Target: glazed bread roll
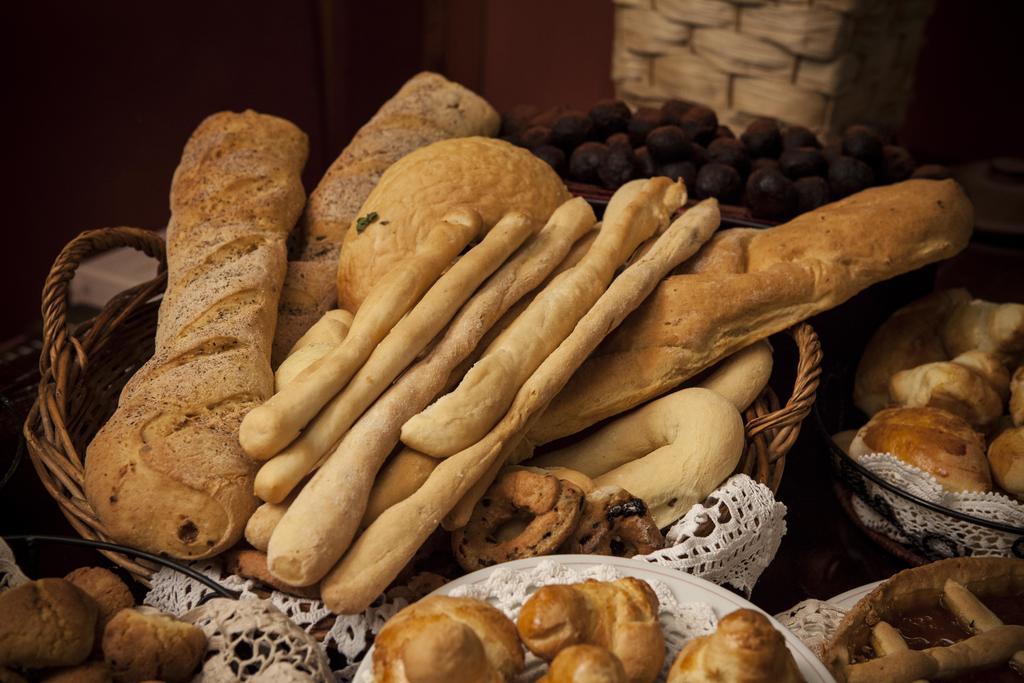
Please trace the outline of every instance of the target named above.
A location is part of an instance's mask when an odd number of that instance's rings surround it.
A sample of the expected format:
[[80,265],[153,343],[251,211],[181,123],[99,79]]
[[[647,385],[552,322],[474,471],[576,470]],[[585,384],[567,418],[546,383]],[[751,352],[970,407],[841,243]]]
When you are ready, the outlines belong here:
[[524,668],[524,656],[514,625],[502,612],[480,600],[433,595],[422,599],[401,610],[387,622],[374,641],[373,666],[374,682],[379,683],[501,683],[510,680]]
[[955,254],[966,245],[973,226],[973,211],[969,201],[955,181],[910,180],[902,183],[869,189],[802,215],[781,226],[765,230],[734,229],[721,232],[682,268],[682,273],[664,280],[650,299],[596,350],[531,430],[530,441],[540,444],[568,435],[666,392],[730,353],[843,302],[867,286]]
[[433,224],[450,208],[468,206],[479,212],[483,219],[482,231],[486,232],[506,213],[513,210],[521,211],[542,222],[561,204],[571,198],[561,180],[551,167],[528,151],[501,140],[479,137],[463,137],[438,142],[412,152],[387,169],[358,212],[358,216],[373,221],[361,229],[357,221],[348,227],[339,259],[337,275],[338,301],[343,309],[356,311],[381,278],[398,263],[416,250]]
[[537,683],[629,683],[622,665],[616,656],[607,649],[596,645],[582,644],[568,647],[561,651],[552,662],[547,672]]
[[930,363],[898,372],[892,376],[889,386],[890,396],[894,404],[907,407],[928,407],[940,408],[963,418],[976,428],[984,429],[996,421],[1003,413],[1003,407],[1008,388],[1007,371],[991,355],[977,350],[959,355],[951,361]]
[[874,453],[890,453],[908,464],[932,474],[943,487],[951,491],[991,491],[992,485],[983,439],[962,418],[941,409],[925,407],[891,408],[879,412],[857,432],[848,450],[853,457]]
[[803,683],[804,679],[786,645],[784,636],[772,626],[768,618],[754,610],[740,609],[723,617],[714,633],[689,641],[679,653],[669,672],[667,683],[714,683],[724,681],[732,683]]
[[524,645],[538,657],[551,662],[563,649],[574,645],[589,644],[604,647],[619,658],[629,683],[653,683],[660,672],[665,656],[665,642],[658,619],[658,599],[648,584],[640,579],[628,577],[610,582],[591,580],[576,584],[544,586],[535,592],[523,606],[517,621],[517,629]]
[[1004,490],[1020,499],[1024,500],[1024,427],[1015,427],[1004,431],[991,442],[988,451],[988,459],[993,479]]
[[617,269],[642,242],[651,237],[686,200],[683,185],[662,177],[631,182],[619,189],[610,201],[601,229],[593,245],[578,264],[560,275],[538,294],[522,314],[488,347],[483,356],[466,374],[459,386],[402,426],[402,441],[409,447],[436,457],[443,457],[459,451],[479,441],[505,413],[519,388],[547,356],[572,330],[576,323],[607,288]]
[[327,311],[335,306],[338,254],[345,232],[359,215],[358,211],[386,169],[402,157],[416,149],[447,138],[496,135],[500,123],[498,113],[478,95],[436,73],[421,72],[405,83],[353,137],[348,145],[331,165],[310,196],[288,267],[280,303],[278,324],[273,347],[273,360],[275,367],[284,358],[299,337]]
[[681,390],[652,402],[629,414],[614,420],[589,436],[564,448],[528,461],[532,465],[543,467],[563,467],[578,471],[593,479],[597,486],[619,486],[643,500],[660,528],[666,527],[679,518],[694,504],[704,499],[733,472],[742,454],[745,440],[743,421],[737,409],[726,399],[711,390],[695,387]]
[[88,446],[85,465],[85,494],[107,533],[117,542],[188,560],[214,555],[236,543],[257,502],[252,492],[253,466],[238,443],[238,429],[244,415],[273,394],[274,380],[270,365],[270,349],[285,266],[285,239],[300,214],[304,198],[300,175],[307,153],[307,138],[297,127],[281,119],[251,112],[214,114],[203,122],[188,141],[173,180],[167,250],[168,287],[160,306],[155,354],[124,387],[116,411]]

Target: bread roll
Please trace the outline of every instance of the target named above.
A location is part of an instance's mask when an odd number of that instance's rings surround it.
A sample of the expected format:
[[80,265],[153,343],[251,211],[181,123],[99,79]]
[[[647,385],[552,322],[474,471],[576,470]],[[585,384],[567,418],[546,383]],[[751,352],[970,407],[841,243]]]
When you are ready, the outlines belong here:
[[478,95],[436,73],[421,72],[405,83],[354,136],[349,144],[332,164],[310,196],[295,249],[296,258],[289,262],[279,310],[279,322],[274,341],[274,366],[281,361],[304,332],[336,303],[337,259],[345,232],[358,215],[358,211],[385,170],[402,157],[416,149],[447,138],[496,134],[500,124],[497,112]]
[[621,663],[617,657],[607,649],[599,646],[584,644],[571,646],[561,651],[552,662],[547,673],[537,683],[627,683],[628,679]]
[[1003,489],[1012,495],[1024,500],[1024,427],[1017,427],[1006,430],[993,440],[988,449],[988,459],[993,479]]
[[926,407],[890,408],[879,412],[859,430],[850,447],[850,455],[857,456],[875,453],[890,453],[908,464],[932,474],[945,489],[952,491],[991,491],[992,484],[982,438],[961,418],[944,410]]
[[76,665],[86,659],[93,648],[98,611],[96,603],[83,591],[65,579],[40,579],[0,592],[0,665],[34,669],[47,667]]
[[[914,407],[926,406],[940,408],[963,418],[976,428],[985,429],[1003,414],[1003,399],[992,382],[968,363],[977,361],[977,356],[983,352],[969,352],[951,361],[930,363],[898,372],[891,378],[889,388],[892,402],[899,406]],[[1005,380],[1005,370],[999,366]],[[966,356],[968,361],[961,362]]]
[[514,625],[502,612],[480,600],[433,595],[427,597],[401,610],[387,622],[375,640],[373,658],[374,682],[379,683],[498,683],[510,680],[524,668],[524,657]]
[[666,392],[730,353],[843,302],[867,286],[957,253],[966,245],[973,226],[973,211],[969,201],[955,181],[914,180],[869,189],[802,215],[772,230],[734,229],[721,232],[675,275],[664,280],[651,297],[595,351],[532,429],[529,438],[539,444],[565,436]]
[[1010,383],[1010,389],[1009,412],[1012,421],[1015,426],[1024,426],[1024,364],[1015,370]]
[[550,662],[565,648],[581,644],[597,645],[608,649],[620,659],[629,683],[653,683],[660,672],[665,656],[665,642],[658,619],[658,599],[648,584],[640,579],[629,577],[610,582],[591,580],[576,584],[544,586],[535,592],[523,606],[517,621],[518,632],[524,644],[531,652]]
[[714,633],[691,640],[681,650],[669,672],[667,683],[715,683],[725,681],[732,683],[803,683],[804,679],[786,645],[784,636],[772,626],[767,617],[752,609],[740,609],[723,617]]
[[950,311],[956,307],[970,302],[970,295],[964,288],[937,291],[896,311],[874,332],[863,352],[856,371],[853,395],[855,404],[869,416],[890,405],[889,382],[897,372],[934,362],[945,361],[950,358],[943,345],[939,332]]
[[268,359],[285,267],[285,239],[300,214],[304,198],[300,175],[307,153],[307,137],[284,119],[249,112],[215,114],[204,121],[188,141],[172,184],[170,224],[168,230],[168,287],[160,306],[155,354],[124,387],[116,411],[88,446],[85,464],[85,494],[106,531],[115,541],[172,557],[193,559],[217,554],[238,541],[256,502],[252,492],[253,464],[241,450],[237,434],[243,415],[273,394],[274,380]]
[[107,622],[121,609],[129,608],[135,606],[135,600],[128,587],[116,574],[102,567],[82,567],[71,572],[65,578],[89,596],[96,604],[98,609],[97,626],[98,634],[100,638]]
[[943,344],[948,354],[952,357],[971,350],[978,350],[992,353],[1004,361],[1016,358],[1024,349],[1024,304],[1012,303],[1002,304],[979,300],[973,300],[968,303],[954,308],[944,322],[941,331]]
[[[42,679],[42,683],[112,683],[112,675],[109,665],[103,661],[91,661],[72,667],[58,669],[48,674]],[[0,682],[5,683],[11,683],[1,675]]]
[[358,212],[361,217],[376,215],[376,220],[361,230],[354,224],[348,229],[338,264],[338,301],[343,309],[355,311],[377,281],[400,261],[414,251],[432,225],[452,207],[467,206],[481,213],[485,233],[508,211],[519,210],[541,222],[570,197],[560,179],[549,166],[526,150],[500,140],[478,137],[466,137],[434,143],[405,156],[386,171]]
[[148,607],[121,610],[111,619],[104,631],[102,646],[105,661],[110,665],[115,680],[121,682],[160,680],[166,683],[182,683],[190,680],[206,652],[207,638],[200,628]]

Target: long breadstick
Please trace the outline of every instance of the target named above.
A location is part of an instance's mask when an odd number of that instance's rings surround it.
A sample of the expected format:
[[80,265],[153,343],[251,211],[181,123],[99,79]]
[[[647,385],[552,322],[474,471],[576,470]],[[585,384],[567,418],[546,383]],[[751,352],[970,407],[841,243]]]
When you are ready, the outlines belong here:
[[318,580],[337,562],[355,535],[377,472],[398,441],[401,425],[425,406],[443,389],[451,371],[474,349],[483,335],[515,302],[538,285],[562,261],[575,241],[592,228],[596,218],[586,201],[578,197],[559,206],[541,232],[494,274],[462,309],[427,356],[412,367],[364,413],[301,491],[275,530],[268,549],[268,565],[272,573],[293,585],[307,585]]
[[511,408],[498,425],[477,444],[443,461],[423,485],[410,497],[387,510],[358,537],[341,561],[321,583],[321,595],[330,610],[340,613],[357,613],[366,608],[397,575],[436,528],[441,519],[451,508],[517,441],[604,337],[647,297],[665,275],[691,255],[709,238],[720,222],[717,201],[709,199],[691,209],[671,225],[647,254],[623,272],[578,323],[572,332],[539,367],[517,393]]
[[540,226],[535,220],[520,212],[510,212],[502,217],[480,242],[443,274],[414,307],[383,339],[341,393],[332,399],[295,442],[264,465],[257,474],[254,485],[256,495],[269,502],[279,502],[335,446],[353,423],[449,322],[485,279],[504,263]]
[[394,326],[415,304],[462,250],[479,233],[481,221],[477,212],[457,207],[448,211],[440,222],[434,226],[413,255],[405,259],[379,282],[357,311],[344,343],[307,368],[290,384],[262,405],[249,412],[243,420],[239,432],[240,443],[249,456],[258,459],[268,459],[289,444],[335,394],[339,392],[365,361],[376,346]]
[[[343,342],[353,319],[352,314],[342,309],[329,310],[295,342],[288,355],[275,372],[275,384],[278,391],[291,382],[307,367]],[[290,503],[290,498],[280,503],[264,503],[255,510],[245,526],[245,539],[257,550],[266,552],[271,534]]]
[[[685,201],[683,184],[674,184],[666,177],[633,182],[619,191],[621,198],[610,205],[598,237],[579,264],[559,276],[534,299],[527,308],[488,348],[482,357],[467,373],[457,388],[408,421],[402,428],[402,442],[412,448],[439,458],[462,450],[482,438],[506,412],[518,389],[549,354],[571,331],[577,322],[606,289],[616,270],[642,242],[650,238]],[[630,198],[628,204],[623,206],[623,196]],[[628,212],[627,207],[643,207]]]
[[346,310],[336,309],[327,312],[297,340],[275,372],[275,387],[278,392],[296,379],[301,372],[342,343],[352,323],[353,315]]

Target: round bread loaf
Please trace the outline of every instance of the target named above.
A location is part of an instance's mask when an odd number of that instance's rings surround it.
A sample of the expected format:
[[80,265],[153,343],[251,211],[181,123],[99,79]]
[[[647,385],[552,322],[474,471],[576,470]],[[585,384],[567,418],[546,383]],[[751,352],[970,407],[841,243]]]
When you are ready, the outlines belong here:
[[453,206],[470,206],[482,215],[485,233],[509,210],[519,210],[543,222],[562,203],[570,198],[565,186],[551,167],[526,150],[497,139],[468,137],[441,141],[412,152],[388,168],[359,211],[359,218],[348,228],[338,264],[338,285],[339,307],[354,312],[373,285],[400,260],[412,253],[431,227]]
[[904,462],[932,474],[943,487],[951,491],[991,491],[992,483],[982,437],[963,419],[944,410],[927,407],[905,407],[882,410],[860,429],[850,445],[850,454],[856,456],[874,453],[890,453]]
[[92,650],[98,610],[96,604],[88,595],[65,579],[47,578],[27,583],[0,593],[0,665],[33,669],[38,668],[75,665],[83,661]]

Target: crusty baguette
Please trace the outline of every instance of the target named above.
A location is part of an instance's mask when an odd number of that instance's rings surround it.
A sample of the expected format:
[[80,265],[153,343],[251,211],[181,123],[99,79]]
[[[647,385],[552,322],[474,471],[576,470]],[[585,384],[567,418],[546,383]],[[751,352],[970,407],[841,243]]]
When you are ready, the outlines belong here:
[[280,303],[279,322],[274,341],[273,358],[275,366],[285,357],[297,339],[336,303],[336,278],[338,254],[345,232],[384,171],[397,160],[416,149],[447,138],[496,134],[499,126],[499,115],[482,97],[436,73],[421,72],[405,83],[355,135],[340,156],[335,160],[310,196],[303,219],[296,259],[290,261]]
[[781,226],[769,230],[737,229],[720,232],[679,274],[665,280],[650,299],[609,337],[574,377],[530,432],[529,441],[540,444],[577,432],[609,416],[618,414],[669,390],[726,355],[843,302],[869,285],[955,254],[967,244],[973,225],[973,209],[964,192],[954,181],[913,180],[870,189],[803,215]]
[[198,558],[216,554],[236,542],[257,502],[252,493],[253,465],[241,450],[236,433],[243,416],[273,393],[274,381],[269,359],[278,301],[286,266],[285,239],[301,213],[304,197],[300,175],[309,148],[305,134],[284,119],[249,112],[215,114],[204,121],[189,139],[171,185],[171,221],[168,230],[168,288],[160,307],[155,354],[124,387],[117,410],[88,447],[85,468],[85,493],[107,532],[118,542],[180,558]]

